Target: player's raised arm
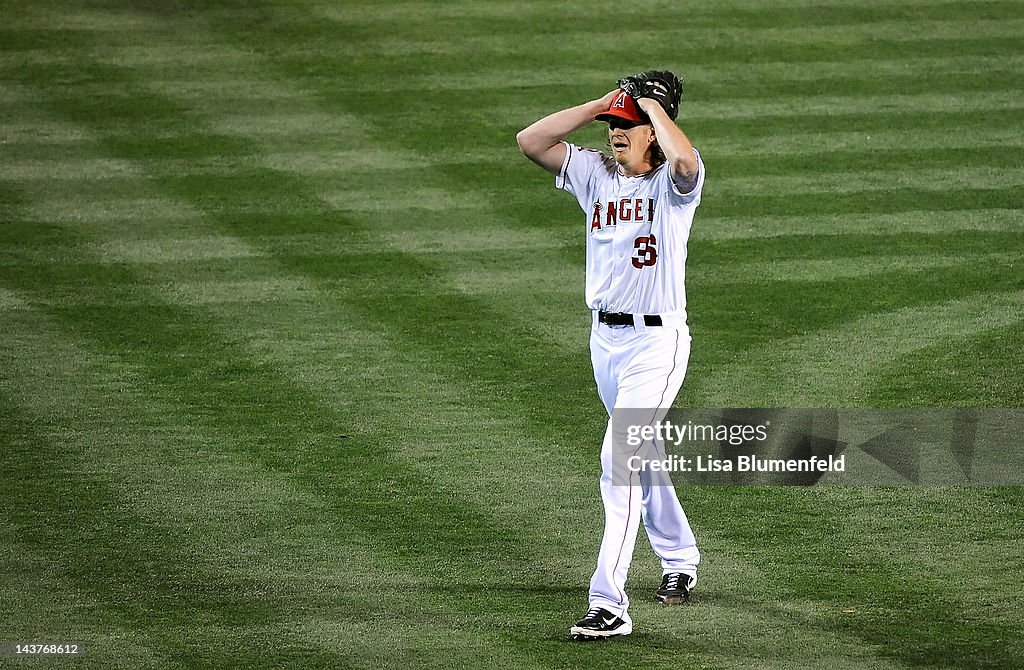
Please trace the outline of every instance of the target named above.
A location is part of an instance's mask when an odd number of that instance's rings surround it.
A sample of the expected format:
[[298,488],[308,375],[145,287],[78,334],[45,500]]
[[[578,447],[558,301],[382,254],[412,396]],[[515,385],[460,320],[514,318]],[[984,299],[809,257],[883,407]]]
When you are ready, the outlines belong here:
[[[654,128],[658,143],[664,154],[674,182],[681,187],[693,184],[697,177],[698,163],[694,153],[692,144],[685,134],[668,115],[658,102],[650,98],[642,98],[637,101],[638,107],[648,115]],[[684,193],[690,188],[680,188]]]
[[643,112],[649,117],[660,147],[665,155],[673,180],[682,191],[686,192],[695,185],[699,166],[692,144],[675,122],[679,111],[679,103],[682,93],[682,82],[670,71],[652,70],[631,75],[619,81],[618,85],[632,97]]
[[601,98],[553,113],[537,121],[519,132],[516,137],[518,146],[528,158],[552,174],[558,174],[564,161],[566,148],[562,143],[570,134],[594,121],[596,116],[606,111],[617,91],[612,91]]

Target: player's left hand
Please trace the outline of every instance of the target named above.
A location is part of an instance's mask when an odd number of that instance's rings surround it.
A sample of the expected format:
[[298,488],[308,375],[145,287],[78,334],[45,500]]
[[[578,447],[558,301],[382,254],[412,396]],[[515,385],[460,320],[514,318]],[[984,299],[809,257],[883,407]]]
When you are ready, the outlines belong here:
[[645,114],[650,117],[653,111],[657,109],[663,109],[663,108],[658,101],[652,98],[640,98],[636,100],[637,107]]

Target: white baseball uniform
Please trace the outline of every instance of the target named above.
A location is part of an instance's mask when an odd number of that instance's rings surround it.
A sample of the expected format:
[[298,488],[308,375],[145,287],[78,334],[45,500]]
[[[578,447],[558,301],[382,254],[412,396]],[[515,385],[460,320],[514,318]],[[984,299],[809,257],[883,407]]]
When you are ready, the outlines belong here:
[[[586,303],[594,314],[590,345],[598,393],[610,416],[602,448],[601,490],[605,513],[605,526],[597,566],[590,583],[590,607],[602,607],[629,622],[628,601],[624,588],[641,516],[653,549],[660,559],[664,573],[682,572],[695,581],[700,556],[691,529],[666,472],[643,471],[628,475],[628,484],[612,483],[612,412],[617,408],[642,408],[654,410],[652,420],[660,420],[671,406],[683,382],[690,351],[684,283],[687,239],[704,181],[704,166],[697,151],[698,178],[689,190],[681,192],[665,164],[642,176],[621,176],[615,161],[599,152],[567,143],[566,155],[555,185],[573,194],[586,214]],[[607,325],[598,317],[601,312],[616,313],[612,320],[622,322],[630,315],[631,325]]]

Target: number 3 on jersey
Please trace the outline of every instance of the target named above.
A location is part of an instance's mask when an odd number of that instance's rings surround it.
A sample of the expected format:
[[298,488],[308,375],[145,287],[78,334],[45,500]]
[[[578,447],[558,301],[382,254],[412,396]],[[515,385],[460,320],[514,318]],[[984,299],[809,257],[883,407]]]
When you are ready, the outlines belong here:
[[645,266],[654,266],[657,260],[656,239],[652,233],[650,236],[645,236],[637,237],[634,241],[634,252],[632,256],[632,265],[639,270]]

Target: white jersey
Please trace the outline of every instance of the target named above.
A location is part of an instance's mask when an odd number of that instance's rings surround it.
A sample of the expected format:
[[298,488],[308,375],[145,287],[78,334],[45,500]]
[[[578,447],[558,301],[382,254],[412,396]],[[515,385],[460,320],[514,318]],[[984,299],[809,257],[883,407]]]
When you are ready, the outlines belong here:
[[666,164],[642,176],[630,177],[620,175],[615,160],[597,151],[567,143],[566,158],[556,179],[556,186],[574,195],[587,216],[586,275],[585,301],[591,310],[680,316],[685,321],[686,298],[684,285],[688,235],[704,182],[704,165],[695,149],[699,171],[696,186],[687,193],[681,193],[672,179]]

